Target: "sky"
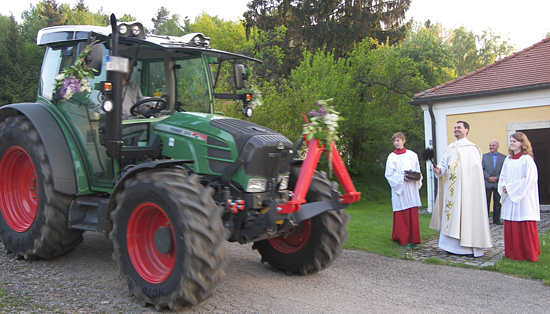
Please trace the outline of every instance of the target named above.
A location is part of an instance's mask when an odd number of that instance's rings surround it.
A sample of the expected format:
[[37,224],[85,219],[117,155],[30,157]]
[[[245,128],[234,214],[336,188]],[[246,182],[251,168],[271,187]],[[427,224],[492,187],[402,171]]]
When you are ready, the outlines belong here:
[[[550,0],[544,0],[459,0],[412,0],[410,8],[406,15],[407,20],[413,18],[417,21],[425,22],[428,18],[433,23],[440,22],[446,28],[455,28],[463,25],[476,34],[481,35],[483,30],[491,28],[510,40],[516,47],[517,51],[524,49],[542,40],[545,34],[550,33],[550,19],[548,18],[550,10]],[[166,1],[162,0],[154,1],[154,5],[138,5],[134,8],[128,8],[128,1],[84,0],[90,10],[95,12],[102,8],[104,12],[113,13],[117,16],[121,16],[125,13],[130,14],[147,27],[152,28],[151,20],[161,6],[165,6],[171,14],[176,13],[183,17],[187,16],[192,20],[203,11],[212,16],[217,16],[226,20],[238,20],[247,9],[246,4],[251,0],[211,0],[189,1]],[[29,9],[31,4],[36,5],[39,0],[10,0],[3,3],[0,7],[0,14],[9,15],[11,11],[18,22],[21,22],[21,12]],[[68,3],[73,7],[78,1],[57,0],[57,3]]]

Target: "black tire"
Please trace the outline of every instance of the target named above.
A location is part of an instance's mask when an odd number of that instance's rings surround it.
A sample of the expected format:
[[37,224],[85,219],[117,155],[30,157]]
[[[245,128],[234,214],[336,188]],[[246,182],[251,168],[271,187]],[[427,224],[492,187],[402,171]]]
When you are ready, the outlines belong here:
[[26,116],[7,117],[4,124],[0,131],[0,184],[0,239],[4,245],[6,253],[13,252],[17,259],[51,258],[62,255],[71,251],[82,242],[82,231],[68,228],[68,211],[70,204],[74,197],[60,193],[54,190],[51,170],[48,157],[38,132]]
[[[121,275],[126,279],[131,294],[138,298],[141,304],[152,304],[158,310],[166,307],[176,309],[188,305],[195,305],[212,295],[223,277],[227,256],[221,210],[215,203],[212,197],[213,190],[202,186],[197,175],[187,175],[182,169],[155,169],[138,174],[124,183],[124,190],[116,197],[117,207],[112,214],[113,228],[110,237],[114,246],[114,258],[117,262]],[[155,235],[160,231],[168,231],[164,235],[164,244],[170,243],[163,248],[157,247]]]
[[[294,235],[287,237],[282,237],[261,241],[254,243],[253,248],[258,250],[262,257],[262,263],[267,262],[275,268],[284,271],[288,274],[295,273],[307,274],[317,272],[329,267],[336,258],[342,253],[343,245],[348,237],[346,227],[350,216],[342,209],[327,211],[301,223],[295,229]],[[315,171],[306,199],[308,203],[331,199],[332,182],[327,179],[325,173]],[[291,169],[290,176],[290,189],[294,188],[300,169],[296,167]]]

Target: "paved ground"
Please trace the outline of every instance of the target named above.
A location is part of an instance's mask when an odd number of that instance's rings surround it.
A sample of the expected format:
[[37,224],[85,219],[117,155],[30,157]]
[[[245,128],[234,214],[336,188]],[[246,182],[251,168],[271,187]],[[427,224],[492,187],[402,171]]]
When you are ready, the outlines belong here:
[[[313,314],[368,313],[387,314],[446,313],[523,313],[535,313],[548,314],[550,307],[550,288],[538,281],[480,269],[443,266],[384,256],[357,250],[345,250],[332,266],[321,272],[305,276],[296,275],[288,276],[283,271],[274,272],[269,265],[260,263],[260,255],[247,244],[228,243],[229,259],[225,271],[227,275],[213,296],[199,305],[168,313],[196,314],[257,313]],[[127,285],[119,273],[116,262],[112,259],[113,249],[110,240],[100,233],[85,232],[84,242],[71,253],[48,260],[15,260],[12,254],[0,254],[0,313],[158,313],[152,306],[143,307],[129,296]],[[547,213],[542,221],[549,221]],[[0,253],[4,248],[0,242]]]
[[[454,263],[462,263],[475,266],[489,266],[493,264],[504,256],[504,234],[502,225],[496,225],[491,223],[490,227],[492,236],[493,246],[490,250],[486,251],[484,256],[482,257],[475,258],[471,256],[463,256],[450,254],[438,248],[438,238],[432,240],[421,244],[418,249],[412,251],[412,258],[415,260],[423,260],[431,257]],[[550,226],[550,211],[541,212],[541,220],[538,222],[539,234],[544,233]]]

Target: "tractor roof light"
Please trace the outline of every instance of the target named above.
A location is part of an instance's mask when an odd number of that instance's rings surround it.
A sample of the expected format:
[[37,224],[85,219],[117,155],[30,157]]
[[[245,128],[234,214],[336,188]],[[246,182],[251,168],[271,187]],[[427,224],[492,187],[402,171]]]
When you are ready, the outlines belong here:
[[134,25],[131,26],[132,35],[136,37],[139,37],[140,33],[141,35],[141,31],[139,27],[140,26]]
[[118,28],[119,30],[119,34],[123,36],[127,36],[128,30],[128,29],[127,25],[123,24],[121,24],[121,26],[120,24]]
[[208,47],[210,42],[210,38],[203,36],[205,35],[200,34],[196,34],[191,40],[189,43],[190,44],[196,46]]
[[133,22],[135,23],[122,23],[118,25],[118,31],[120,36],[125,37],[135,37],[143,39],[147,38],[146,37],[144,28],[142,24],[137,22]]

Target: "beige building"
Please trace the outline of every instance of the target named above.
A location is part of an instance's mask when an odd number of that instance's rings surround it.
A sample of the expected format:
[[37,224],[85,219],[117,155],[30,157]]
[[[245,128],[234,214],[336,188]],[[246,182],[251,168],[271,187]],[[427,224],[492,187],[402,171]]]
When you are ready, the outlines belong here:
[[[484,154],[489,152],[489,142],[496,139],[500,144],[499,152],[508,155],[508,140],[511,134],[517,131],[523,131],[531,141],[539,174],[539,195],[542,209],[550,209],[550,41],[550,37],[539,43],[466,75],[415,95],[410,104],[420,106],[424,112],[426,147],[433,147],[436,153],[436,158],[438,162],[447,145],[455,140],[453,130],[456,121],[463,120],[470,124],[468,139],[478,145]],[[428,206],[431,213],[435,197],[436,190],[435,178],[431,163],[427,163]]]

